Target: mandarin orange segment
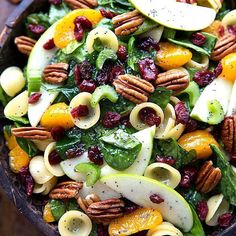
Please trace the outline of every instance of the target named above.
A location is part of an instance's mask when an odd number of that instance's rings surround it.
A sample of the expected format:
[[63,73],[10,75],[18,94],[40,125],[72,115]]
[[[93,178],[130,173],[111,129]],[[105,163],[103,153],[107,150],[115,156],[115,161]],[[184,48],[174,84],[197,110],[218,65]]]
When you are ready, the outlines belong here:
[[47,203],[44,208],[43,214],[43,218],[45,222],[50,223],[55,221],[55,219],[52,213],[51,208],[49,203]]
[[27,153],[23,151],[20,147],[20,146],[17,145],[15,148],[10,151],[9,156],[9,162],[10,168],[14,173],[18,173],[20,170],[22,168],[29,165],[30,159]]
[[16,139],[14,135],[9,135],[4,132],[4,136],[6,141],[6,144],[10,151],[11,150],[13,149],[18,145]]
[[202,30],[204,32],[212,34],[218,37],[220,36],[220,30],[223,26],[221,22],[222,21],[217,20],[215,21],[208,27]]
[[215,144],[213,145],[219,146],[218,142],[215,139],[210,133],[204,130],[198,130],[196,131],[184,134],[178,141],[179,145],[183,148],[188,151],[192,150],[192,149],[196,151],[197,157],[197,159],[205,159],[211,156],[212,155],[212,151],[210,147],[210,144]]
[[109,226],[109,235],[112,236],[121,236],[130,235],[136,233],[140,231],[147,230],[154,228],[162,223],[162,217],[159,211],[157,210],[152,209],[148,208],[142,208],[135,210],[133,213],[126,215],[111,222]]
[[60,126],[66,129],[69,129],[73,127],[74,125],[74,124],[71,118],[69,108],[65,103],[56,103],[58,104],[51,105],[46,111],[43,115],[40,122],[42,126],[50,130],[51,129],[55,127]]
[[236,79],[236,53],[232,53],[222,59],[221,64],[222,62],[222,68],[223,68],[222,72],[220,76],[221,77],[225,78],[227,80],[234,82]]
[[79,16],[83,16],[85,17],[95,26],[103,17],[99,11],[91,9],[79,9],[71,12],[61,19],[57,24],[55,30],[54,37],[54,41],[55,45],[59,48],[63,48],[67,46],[71,41],[75,39],[74,32],[75,27],[74,22],[75,18]]
[[177,68],[182,66],[191,60],[192,56],[192,55],[191,51],[187,49],[180,46],[178,46],[174,44],[166,42],[162,42],[164,43],[159,43],[160,50],[157,53],[157,57],[156,64],[166,70]]

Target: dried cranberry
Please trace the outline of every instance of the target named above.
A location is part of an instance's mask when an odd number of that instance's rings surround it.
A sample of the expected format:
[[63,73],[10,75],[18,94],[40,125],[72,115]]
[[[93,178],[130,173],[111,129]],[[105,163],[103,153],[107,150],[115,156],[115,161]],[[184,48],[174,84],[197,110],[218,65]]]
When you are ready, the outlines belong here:
[[71,111],[71,113],[72,117],[76,119],[76,118],[83,117],[87,116],[89,113],[89,109],[87,105],[79,105],[78,107],[74,107]]
[[149,51],[152,47],[153,48],[157,50],[159,50],[159,46],[158,44],[153,38],[149,37],[145,37],[145,38],[140,39],[138,43],[138,47],[143,50],[145,51]]
[[28,27],[29,30],[33,33],[38,36],[42,35],[45,31],[46,29],[43,25],[31,24],[29,24]]
[[82,82],[82,80],[80,70],[80,66],[77,64],[74,69],[74,79],[77,86],[79,86]]
[[157,194],[154,194],[149,197],[152,202],[156,204],[160,204],[160,203],[164,202],[164,199]]
[[235,154],[231,156],[230,162],[235,168],[236,166],[236,154]]
[[211,83],[216,77],[214,73],[210,71],[198,71],[200,72],[196,72],[193,79],[197,84],[203,87]]
[[80,83],[79,88],[82,92],[86,92],[93,93],[95,91],[96,87],[96,85],[94,81],[92,80],[83,80],[81,84]]
[[36,93],[31,94],[28,100],[29,105],[30,104],[34,104],[38,102],[42,94],[38,92]]
[[144,108],[140,110],[139,114],[139,118],[146,124],[151,127],[152,126],[154,125],[159,126],[161,122],[161,118],[158,116],[156,114],[155,110],[151,108]]
[[108,230],[108,226],[102,225],[104,224],[101,224],[97,225],[97,236],[109,236]]
[[19,174],[20,179],[21,183],[25,186],[26,193],[29,198],[33,193],[34,185],[35,184],[33,179],[29,171],[28,165],[27,167],[24,167],[20,169]]
[[49,39],[43,46],[44,49],[46,50],[50,50],[56,47],[55,46],[55,45],[53,37],[52,39]]
[[[112,71],[113,81],[117,76],[125,74],[124,68],[118,65],[115,65],[112,69]],[[111,82],[113,82],[112,80]]]
[[218,33],[220,37],[224,36],[225,32],[225,29],[223,25],[221,25],[218,30]]
[[66,154],[66,156],[70,159],[78,157],[82,155],[85,151],[84,145],[82,144],[77,144],[75,145],[71,148],[67,150],[65,154]]
[[184,102],[178,102],[175,106],[176,119],[178,123],[184,124],[184,125],[188,123],[190,116],[189,112]]
[[139,70],[142,77],[144,79],[148,81],[155,81],[158,74],[158,70],[154,62],[155,61],[149,58],[145,58],[145,59],[140,60],[138,63]]
[[187,123],[185,129],[185,131],[186,133],[195,131],[196,130],[197,130],[198,125],[197,121],[191,118],[190,118]]
[[88,151],[88,158],[89,158],[91,162],[95,163],[97,165],[103,165],[103,157],[100,150],[98,146],[93,146],[89,148]]
[[200,219],[200,220],[204,221],[205,220],[208,213],[208,206],[206,201],[202,200],[203,201],[199,201],[196,206],[196,210]]
[[227,27],[229,33],[232,34],[236,35],[236,25],[231,25]]
[[20,179],[21,183],[25,185],[26,181],[26,176],[30,174],[28,166],[24,167],[23,167],[19,170],[19,174],[18,172]]
[[232,219],[234,218],[233,214],[229,213],[226,213],[222,215],[218,218],[218,223],[220,227],[225,228],[229,227],[231,224]]
[[51,134],[53,139],[56,141],[58,141],[62,139],[65,133],[65,129],[63,127],[59,126],[55,127],[54,126],[51,130]]
[[111,19],[116,16],[116,13],[115,13],[111,11],[107,11],[103,8],[100,9],[100,13],[101,13],[103,17],[110,19]]
[[49,154],[49,158],[47,159],[49,159],[49,163],[52,165],[56,165],[60,163],[61,162],[61,158],[57,151],[55,150],[54,150]]
[[120,121],[121,124],[127,127],[132,127],[132,126],[130,122],[130,118],[128,114],[127,116],[123,116]]
[[219,64],[217,66],[214,71],[215,77],[217,77],[221,74],[223,70],[222,64],[220,61]]
[[123,200],[125,204],[124,211],[125,214],[130,214],[139,208],[139,206],[131,201],[125,198],[121,199]]
[[62,2],[62,0],[49,0],[49,3],[55,5],[60,5]]
[[127,54],[128,56],[127,51],[127,50],[125,46],[124,45],[120,45],[117,52],[117,55],[120,61],[125,62],[127,58]]
[[90,80],[92,79],[93,67],[86,59],[84,62],[83,60],[83,62],[79,64],[79,71],[81,78],[81,80]]
[[181,178],[180,184],[178,184],[182,187],[187,189],[191,187],[191,179],[189,175],[182,175]]
[[79,42],[82,41],[82,40],[84,36],[84,30],[81,24],[79,24],[79,23],[75,25],[74,32],[75,39]]
[[96,79],[99,85],[102,85],[112,83],[113,79],[113,76],[112,71],[113,65],[111,63],[107,63],[103,66],[102,70],[99,71],[97,75]]
[[182,172],[184,175],[188,175],[189,176],[191,181],[194,181],[196,177],[197,173],[197,171],[194,167],[188,166],[186,166],[182,171]]
[[166,157],[162,156],[158,156],[157,154],[156,159],[156,161],[159,162],[167,164],[173,166],[176,162],[176,161],[173,157],[169,156]]
[[80,24],[81,24],[82,28],[86,30],[88,30],[92,29],[92,25],[91,21],[89,21],[86,17],[82,16],[79,16],[75,18],[74,23],[75,25]]
[[104,117],[102,123],[105,128],[113,128],[119,125],[120,124],[121,116],[121,115],[115,112],[106,112]]
[[191,39],[192,43],[198,46],[202,46],[206,41],[206,36],[201,33],[197,32],[195,33],[193,33],[191,37]]

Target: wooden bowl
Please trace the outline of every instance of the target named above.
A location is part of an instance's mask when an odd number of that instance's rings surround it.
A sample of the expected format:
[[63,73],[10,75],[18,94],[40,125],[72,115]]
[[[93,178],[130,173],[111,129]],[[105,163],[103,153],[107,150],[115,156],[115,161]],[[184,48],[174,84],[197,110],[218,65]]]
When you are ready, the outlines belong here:
[[[16,175],[9,170],[8,159],[8,151],[6,146],[4,140],[2,129],[5,123],[6,125],[6,120],[0,118],[0,179],[0,184],[3,188],[7,194],[9,198],[15,205],[20,212],[34,225],[41,231],[44,235],[49,236],[59,235],[56,225],[50,225],[45,223],[42,218],[42,214],[41,212],[43,204],[44,206],[42,199],[34,197],[33,199],[29,199],[26,195],[19,182]],[[0,73],[7,67],[16,65],[22,67],[26,64],[26,58],[18,52],[13,42],[15,36],[19,36],[23,30],[23,21],[26,17],[29,14],[36,11],[39,11],[47,0],[23,0],[22,2],[10,16],[7,21],[3,30],[0,36]],[[231,236],[236,235],[236,225],[233,225],[220,234],[223,236]],[[228,0],[231,4],[232,9],[236,8],[236,0]],[[0,108],[0,112],[2,112],[3,108]]]

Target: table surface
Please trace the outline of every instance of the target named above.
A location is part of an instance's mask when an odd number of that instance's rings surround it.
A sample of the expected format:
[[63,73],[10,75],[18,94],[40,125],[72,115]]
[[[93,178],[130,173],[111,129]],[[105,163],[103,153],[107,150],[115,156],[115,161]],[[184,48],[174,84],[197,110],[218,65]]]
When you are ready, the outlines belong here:
[[[39,236],[41,235],[35,227],[28,222],[24,216],[20,214],[14,206],[7,198],[5,194],[0,187],[0,207],[1,211],[0,220],[0,235],[3,236]],[[17,6],[11,4],[6,0],[0,0],[0,31],[3,29],[4,23],[8,16],[14,9]]]

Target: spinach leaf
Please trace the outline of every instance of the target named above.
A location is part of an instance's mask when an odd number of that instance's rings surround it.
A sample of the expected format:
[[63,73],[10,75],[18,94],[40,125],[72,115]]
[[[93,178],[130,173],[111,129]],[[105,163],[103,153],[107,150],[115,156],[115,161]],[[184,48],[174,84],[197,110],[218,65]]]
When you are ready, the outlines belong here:
[[76,200],[75,199],[71,199],[67,202],[66,209],[67,211],[74,210],[79,210],[78,204]]
[[174,39],[177,31],[173,29],[165,27],[163,32],[163,36],[161,36],[165,39]]
[[16,140],[18,144],[29,156],[30,157],[34,157],[38,152],[37,148],[36,147],[33,142],[30,141],[23,138],[16,138]]
[[67,55],[71,54],[78,48],[83,45],[85,41],[85,36],[82,41],[79,42],[76,40],[71,41],[66,47],[62,49],[62,52]]
[[0,85],[0,101],[4,107],[7,105],[7,104],[11,99],[5,92]]
[[98,228],[96,223],[93,222],[92,229],[89,235],[90,236],[98,236],[97,229]]
[[94,40],[93,49],[98,52],[99,52],[103,51],[104,47],[102,42],[99,37]]
[[149,101],[154,103],[158,105],[163,109],[165,109],[170,100],[171,94],[172,96],[172,91],[169,90],[164,87],[157,87],[155,91],[151,95],[149,98]]
[[103,18],[97,25],[96,27],[104,27],[109,29],[112,30],[114,29],[114,27],[111,19],[105,18]]
[[196,206],[196,204],[200,201],[205,200],[205,196],[201,193],[196,191],[194,188],[189,188],[191,189],[181,189],[181,195],[190,203],[194,206]]
[[117,56],[115,52],[113,50],[109,49],[105,49],[101,51],[98,56],[96,62],[96,68],[100,70],[101,70],[106,60],[108,60],[108,59],[113,61],[117,60]]
[[70,9],[64,2],[59,5],[50,4],[52,5],[50,5],[49,14],[49,20],[50,24],[52,24],[64,17],[66,14],[70,12]]
[[194,160],[196,156],[196,152],[193,150],[189,151],[189,152],[185,150],[180,146],[176,140],[172,139],[167,139],[165,140],[158,140],[155,142],[154,143],[154,153],[156,157],[156,155],[165,156],[169,156],[173,157],[176,161],[175,166],[176,169],[179,169],[189,164]]
[[50,200],[49,201],[50,207],[52,214],[56,221],[58,221],[66,211],[66,207],[64,202],[61,200],[56,200],[52,199]]
[[217,39],[217,37],[211,34],[210,34],[203,32],[201,33],[206,37],[206,41],[201,47],[199,46],[194,45],[189,39],[184,38],[176,39],[168,38],[169,41],[175,44],[188,48],[192,49],[200,53],[205,55],[210,56],[210,55],[214,49]]
[[230,164],[227,159],[226,154],[222,151],[216,146],[215,145],[211,145],[211,148],[213,152],[216,157],[217,161],[217,167],[219,167],[221,171],[222,175],[222,177],[220,183],[220,187],[221,191],[224,196],[232,205],[236,206],[236,178],[233,170]]
[[144,33],[149,31],[158,26],[158,24],[150,19],[146,19],[140,27],[139,25],[139,27],[132,35],[136,36]]
[[107,136],[104,136],[100,139],[103,141],[102,146],[102,152],[104,156],[104,158],[107,164],[113,168],[120,171],[124,170],[130,167],[134,162],[137,156],[141,149],[142,145],[140,142],[127,133],[123,131],[117,131],[112,134]]
[[12,121],[26,125],[30,123],[28,119],[24,117],[9,116],[7,117],[6,118]]
[[114,12],[118,14],[121,14],[126,12],[129,11],[133,10],[133,8],[131,4],[128,0],[98,0],[98,6],[101,7],[105,8],[106,10]]
[[193,207],[193,205],[192,207],[190,203],[190,207],[193,215],[193,225],[192,229],[188,232],[187,233],[183,233],[184,236],[205,236],[205,233],[202,225],[198,216]]

